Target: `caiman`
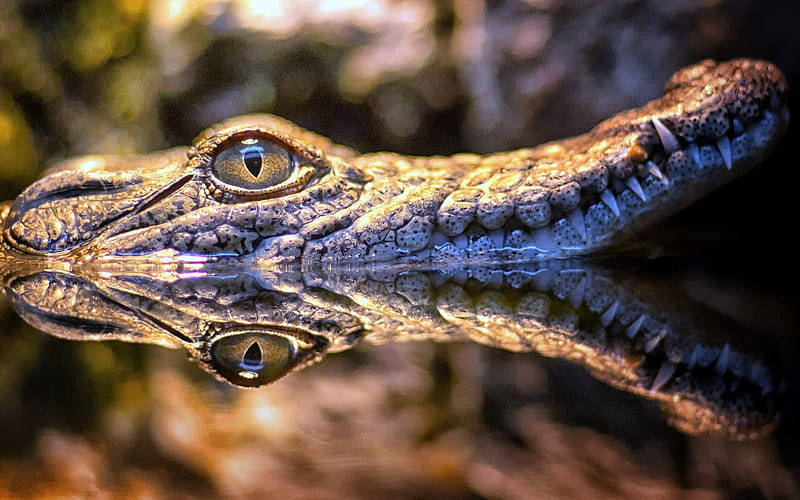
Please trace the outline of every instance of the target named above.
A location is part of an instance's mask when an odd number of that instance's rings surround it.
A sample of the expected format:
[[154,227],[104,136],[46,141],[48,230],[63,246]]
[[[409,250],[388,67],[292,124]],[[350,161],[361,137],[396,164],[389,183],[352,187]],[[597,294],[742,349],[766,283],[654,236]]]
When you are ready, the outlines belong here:
[[[272,115],[247,115],[227,120],[202,132],[189,147],[136,156],[84,156],[57,163],[13,202],[2,205],[3,236],[0,263],[6,290],[28,321],[59,336],[87,339],[111,338],[186,347],[205,367],[237,385],[259,386],[318,359],[325,353],[349,348],[357,339],[468,338],[515,351],[530,350],[579,360],[602,380],[675,406],[682,429],[694,432],[721,431],[736,437],[751,437],[771,426],[777,382],[761,362],[746,362],[747,355],[725,340],[696,350],[698,333],[685,334],[654,307],[628,307],[613,284],[567,259],[604,252],[763,161],[788,128],[787,81],[773,64],[740,59],[719,63],[707,60],[673,74],[661,98],[611,117],[586,134],[532,148],[488,155],[460,154],[447,157],[412,157],[389,153],[360,154]],[[394,276],[390,292],[339,285],[365,273],[371,284],[387,272]],[[498,292],[471,299],[445,285],[454,275],[458,286],[477,280]],[[552,317],[536,294],[554,294],[558,321]],[[565,275],[570,286],[554,293],[551,278]],[[501,265],[500,275],[480,271],[480,265]],[[406,287],[397,299],[397,279]]]

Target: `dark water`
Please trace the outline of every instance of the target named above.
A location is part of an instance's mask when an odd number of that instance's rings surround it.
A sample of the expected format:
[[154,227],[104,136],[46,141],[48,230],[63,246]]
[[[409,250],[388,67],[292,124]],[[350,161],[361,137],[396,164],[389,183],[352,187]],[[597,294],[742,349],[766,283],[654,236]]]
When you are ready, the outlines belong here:
[[[35,497],[106,494],[119,497],[377,497],[381,496],[525,498],[546,497],[798,497],[800,356],[796,250],[796,124],[784,142],[768,163],[664,223],[648,239],[667,257],[636,262],[634,273],[731,318],[768,349],[783,383],[781,422],[767,437],[749,441],[689,436],[670,426],[656,403],[603,384],[577,364],[532,353],[515,353],[470,342],[361,344],[261,389],[243,391],[211,377],[180,350],[118,342],[73,342],[47,336],[25,324],[3,301],[0,363],[0,496]],[[647,6],[614,1],[591,7],[573,2],[457,2],[452,5],[413,1],[369,24],[358,4],[332,22],[310,6],[299,22],[288,7],[283,21],[248,22],[234,7],[187,9],[182,18],[158,6],[120,1],[12,2],[0,6],[0,126],[2,196],[11,199],[53,159],[86,152],[140,152],[188,142],[200,129],[220,118],[246,112],[273,112],[359,149],[424,154],[507,149],[581,132],[612,112],[652,99],[672,70],[704,57],[754,56],[774,60],[796,84],[798,38],[790,5],[737,2]],[[477,48],[468,43],[477,32],[486,42]]]
[[[402,318],[395,331],[369,335],[345,352],[329,354],[318,363],[259,389],[241,389],[217,379],[186,358],[185,351],[119,342],[74,342],[44,335],[26,326],[7,309],[3,377],[2,443],[6,487],[10,493],[107,492],[127,497],[139,494],[204,496],[211,491],[232,496],[294,493],[299,496],[488,496],[492,497],[690,495],[732,494],[790,497],[795,495],[797,383],[796,303],[779,289],[760,286],[721,271],[728,263],[703,257],[663,257],[646,261],[631,256],[605,261],[568,262],[543,285],[539,279],[557,264],[516,265],[535,276],[530,284],[504,285],[476,266],[468,279],[430,277],[434,295],[413,296],[400,290],[401,279],[422,274],[374,269],[365,277],[326,275],[325,286],[335,291],[337,280],[363,280],[358,289],[375,291],[360,300],[354,292],[348,297],[363,305],[367,299],[388,318]],[[56,272],[8,279],[7,292],[21,315],[49,333],[76,339],[85,334],[122,339],[128,334],[89,284]],[[124,302],[138,288],[157,292],[161,303],[177,305],[188,315],[236,314],[248,301],[231,302],[218,295],[220,313],[203,298],[213,286],[240,290],[239,277],[208,280],[192,277],[162,286],[143,278],[103,281],[104,297],[174,324],[192,324],[152,305],[143,296]],[[653,378],[666,353],[685,344],[713,354],[709,364],[684,372],[685,357],[661,391],[693,402],[708,411],[702,419],[676,423],[669,405],[659,408]],[[609,349],[633,359],[658,325],[666,325],[671,332],[643,362],[629,361],[645,381],[616,389],[604,382],[616,381],[615,354],[605,358],[611,372],[564,357],[571,345],[603,357]],[[535,319],[552,330],[553,345],[531,336],[535,349],[555,358],[503,350],[519,348],[502,325],[520,328],[528,314],[522,304],[531,297],[546,301],[550,312]],[[412,323],[429,325],[417,335],[433,334],[439,321],[463,307],[482,308],[489,320],[460,315],[466,337],[454,342],[411,341]],[[622,306],[607,329],[589,309],[598,284],[613,289]],[[517,311],[507,321],[489,306],[488,293],[507,297]],[[576,271],[584,274],[585,299],[575,299],[575,279],[570,288],[563,279]],[[284,294],[261,291],[257,299],[264,309],[277,308]],[[79,298],[63,299],[61,308],[39,298],[81,295],[96,297],[88,311]],[[648,318],[631,342],[628,337],[633,309]],[[471,299],[447,302],[447,286],[466,291]],[[708,419],[735,423],[729,428],[699,428]],[[722,344],[733,353],[718,379]],[[469,326],[472,320],[497,325],[483,334]],[[712,398],[714,383],[727,388],[721,404]],[[715,308],[735,321],[715,320]],[[319,283],[319,275],[298,278]],[[607,333],[595,339],[595,326]],[[402,343],[384,343],[395,335]],[[206,304],[196,314],[192,304]]]

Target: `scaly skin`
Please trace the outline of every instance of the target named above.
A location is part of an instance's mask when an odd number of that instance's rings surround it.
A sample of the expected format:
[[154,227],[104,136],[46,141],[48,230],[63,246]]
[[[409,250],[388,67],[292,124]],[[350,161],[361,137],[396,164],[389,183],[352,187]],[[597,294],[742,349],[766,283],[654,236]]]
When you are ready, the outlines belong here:
[[672,424],[687,433],[717,433],[736,439],[758,438],[773,429],[778,419],[782,383],[769,360],[737,326],[688,300],[680,300],[674,289],[660,290],[650,276],[585,261],[559,260],[514,265],[441,267],[433,272],[409,266],[374,265],[358,268],[326,270],[279,266],[261,270],[211,263],[174,277],[132,275],[124,266],[106,265],[80,272],[20,271],[7,275],[4,285],[12,304],[29,323],[55,336],[79,340],[119,340],[185,348],[206,370],[240,386],[257,387],[315,363],[327,354],[350,349],[361,340],[373,343],[431,340],[440,341],[469,340],[516,352],[534,351],[583,365],[592,375],[620,389],[658,401]]
[[[628,239],[630,234],[671,214],[762,161],[780,139],[789,121],[785,103],[787,85],[780,71],[768,62],[736,60],[718,64],[708,60],[674,74],[664,96],[640,108],[620,113],[581,136],[528,149],[483,156],[465,154],[448,157],[415,158],[385,153],[360,155],[280,119],[264,115],[238,117],[208,129],[197,138],[192,147],[135,157],[99,156],[78,158],[61,163],[20,195],[11,208],[3,228],[7,254],[37,255],[72,263],[110,256],[158,256],[246,257],[264,262],[419,261],[448,262],[454,259],[515,261],[589,254]],[[214,158],[236,138],[259,137],[276,143],[293,155],[297,179],[269,192],[254,193],[225,184],[212,173]]]
[[[92,156],[63,161],[0,211],[3,229],[0,269],[7,293],[29,322],[56,335],[86,340],[115,339],[184,347],[208,369],[239,385],[261,385],[317,360],[325,353],[350,348],[357,340],[468,339],[515,351],[532,350],[581,362],[599,378],[620,388],[661,401],[678,427],[688,432],[720,432],[739,439],[759,436],[775,425],[777,382],[762,360],[728,338],[716,339],[708,332],[727,331],[728,326],[684,324],[681,312],[665,313],[662,299],[643,301],[613,282],[602,268],[551,260],[603,251],[761,162],[780,139],[788,123],[785,79],[773,65],[761,61],[736,60],[720,64],[706,61],[678,72],[668,83],[665,95],[641,108],[617,114],[584,135],[506,154],[419,158],[383,153],[362,155],[275,117],[265,115],[237,117],[204,131],[191,147],[138,156]],[[251,190],[225,182],[214,173],[217,160],[235,143],[255,138],[278,146],[292,158],[289,178]],[[502,264],[504,272],[478,266],[489,262]]]

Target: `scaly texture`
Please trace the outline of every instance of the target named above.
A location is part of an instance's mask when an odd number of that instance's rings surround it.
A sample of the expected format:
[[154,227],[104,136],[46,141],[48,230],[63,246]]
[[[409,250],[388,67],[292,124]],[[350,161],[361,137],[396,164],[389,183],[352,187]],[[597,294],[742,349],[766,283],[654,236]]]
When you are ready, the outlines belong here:
[[[656,220],[665,217],[760,162],[776,144],[788,124],[785,80],[777,68],[763,61],[735,60],[723,63],[706,61],[677,72],[668,82],[665,95],[640,108],[617,114],[584,135],[527,149],[484,156],[464,154],[447,157],[417,158],[387,153],[359,154],[278,118],[261,114],[230,119],[203,132],[188,150],[177,149],[138,157],[83,157],[64,162],[18,197],[4,222],[4,239],[10,251],[74,261],[100,255],[143,255],[166,251],[177,255],[250,257],[264,261],[378,261],[525,260],[587,254],[610,247]],[[305,177],[283,189],[262,192],[237,189],[216,178],[213,159],[237,137],[273,141],[289,152]]]

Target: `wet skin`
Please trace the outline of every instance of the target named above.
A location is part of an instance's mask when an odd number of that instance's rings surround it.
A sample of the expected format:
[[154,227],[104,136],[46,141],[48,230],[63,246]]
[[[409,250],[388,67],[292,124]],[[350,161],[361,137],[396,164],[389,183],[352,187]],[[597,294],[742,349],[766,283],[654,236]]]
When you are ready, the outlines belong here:
[[[711,342],[718,327],[682,327],[680,318],[651,305],[623,308],[627,292],[618,290],[605,271],[556,259],[596,254],[622,242],[763,161],[783,135],[788,124],[786,80],[777,68],[766,62],[740,59],[722,63],[705,61],[672,75],[663,97],[610,118],[584,135],[527,149],[483,156],[469,154],[424,158],[385,153],[361,154],[271,115],[234,117],[201,133],[191,147],[135,156],[94,156],[74,158],[55,165],[13,202],[2,206],[3,235],[0,264],[6,290],[28,321],[55,335],[81,339],[116,339],[184,347],[209,370],[238,385],[259,386],[365,338],[394,340],[467,338],[510,350],[529,350],[577,360],[604,381],[663,402],[676,425],[690,432],[722,432],[734,437],[754,437],[774,425],[776,380],[761,361],[744,361],[750,354],[725,338]],[[464,271],[488,264],[505,266],[492,282],[473,275],[453,279],[454,266]],[[453,290],[471,279],[487,289],[480,300]],[[541,279],[568,276],[569,290],[558,292]],[[553,303],[558,313],[578,319],[562,324],[550,318]],[[393,276],[388,294],[379,287],[381,272]],[[509,276],[539,276],[521,284],[508,281]],[[340,285],[351,279],[372,292]],[[397,299],[398,280],[409,289]],[[236,308],[246,298],[246,309]]]

